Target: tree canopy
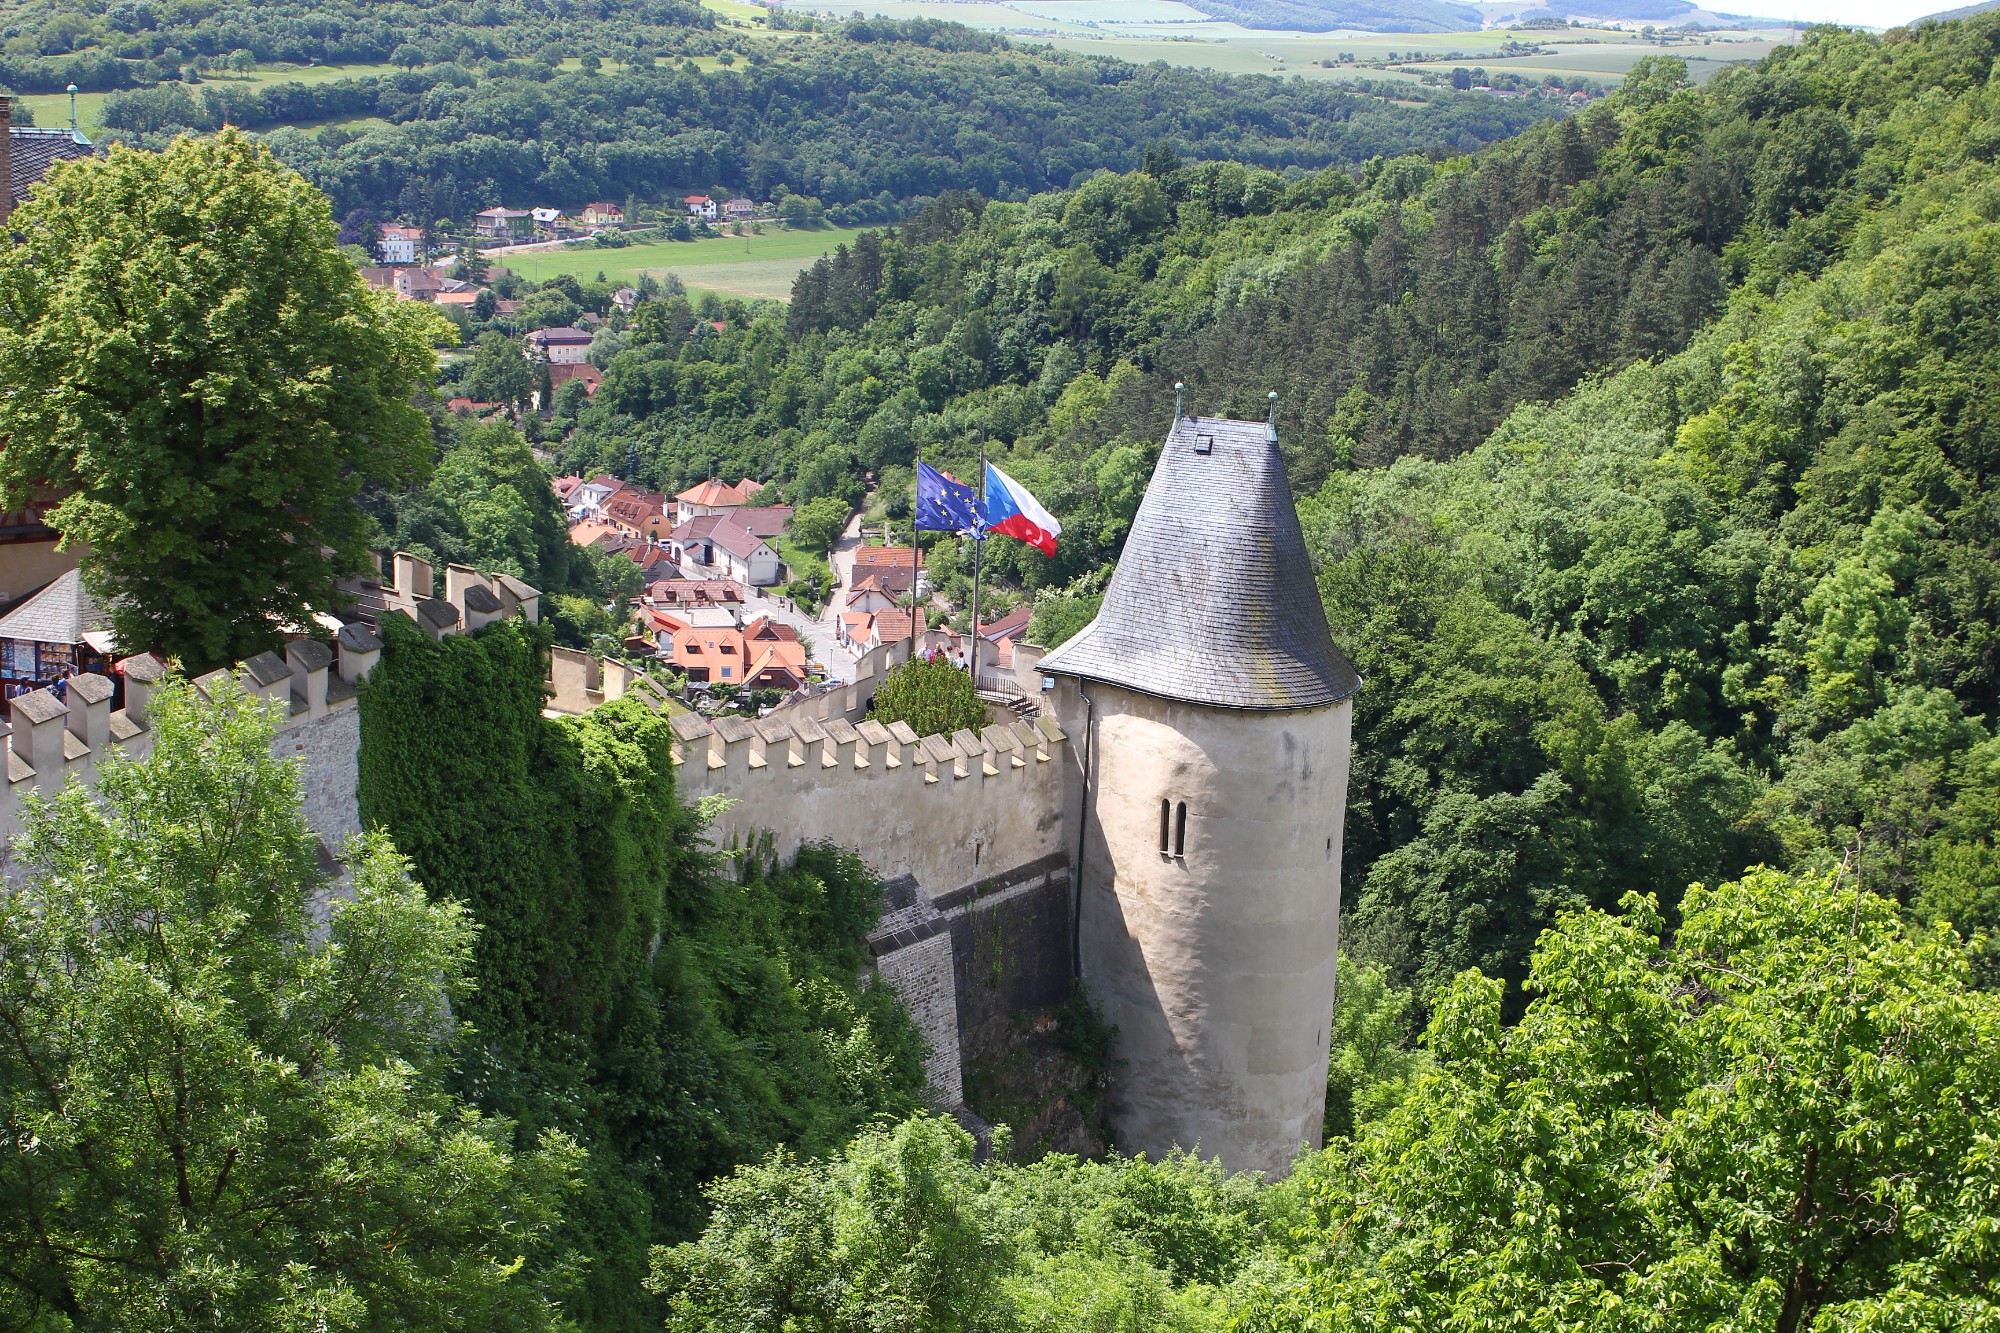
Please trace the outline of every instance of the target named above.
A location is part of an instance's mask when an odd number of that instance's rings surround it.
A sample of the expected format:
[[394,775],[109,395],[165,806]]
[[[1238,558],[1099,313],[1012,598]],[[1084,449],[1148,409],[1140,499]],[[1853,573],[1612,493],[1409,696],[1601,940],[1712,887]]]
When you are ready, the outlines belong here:
[[411,400],[435,381],[434,316],[369,292],[338,247],[325,198],[243,135],[229,130],[212,139],[181,139],[161,155],[125,150],[59,167],[10,220],[26,243],[0,247],[0,418],[0,499],[11,505],[43,487],[63,497],[49,520],[72,543],[89,544],[86,577],[107,604],[126,651],[155,650],[202,670],[270,648],[284,626],[308,623],[310,608],[330,606],[335,577],[360,569],[370,531],[355,501],[365,484],[402,485],[420,476],[431,455],[428,421]]
[[900,721],[908,724],[919,736],[950,735],[961,729],[981,730],[986,724],[987,712],[967,671],[943,658],[918,657],[893,668],[884,678],[872,699],[871,716],[885,725]]
[[429,899],[385,839],[366,837],[347,850],[345,887],[336,891],[300,812],[301,770],[271,756],[273,724],[258,702],[229,685],[207,703],[173,682],[152,697],[150,761],[103,758],[94,794],[76,786],[31,807],[14,853],[28,877],[0,897],[0,1099],[11,1146],[0,1166],[0,1323],[39,1330],[171,1329],[518,1330],[553,1327],[562,1274],[543,1242],[581,1166],[581,1152],[559,1131],[518,1150],[508,1124],[485,1118],[443,1091],[443,1076],[462,1028],[450,1007],[469,993],[474,926],[459,903]]

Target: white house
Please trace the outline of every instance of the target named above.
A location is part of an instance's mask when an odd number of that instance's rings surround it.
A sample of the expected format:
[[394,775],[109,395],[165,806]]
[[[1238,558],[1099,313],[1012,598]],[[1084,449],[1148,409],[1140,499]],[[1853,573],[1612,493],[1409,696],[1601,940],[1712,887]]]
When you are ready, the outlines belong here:
[[780,581],[783,563],[776,549],[764,538],[757,535],[730,514],[713,514],[700,516],[676,529],[671,539],[678,559],[718,569],[722,575],[750,586],[768,586]]
[[585,363],[593,337],[589,331],[572,327],[536,330],[527,336],[527,354],[532,359],[538,355],[552,365]]
[[378,239],[378,253],[383,265],[407,265],[416,263],[423,234],[421,228],[394,224],[383,224]]
[[715,200],[708,195],[688,195],[681,200],[689,216],[712,222],[719,216],[719,207]]
[[676,495],[676,523],[685,524],[700,516],[728,513],[741,507],[764,489],[763,484],[745,477],[733,486],[712,478]]

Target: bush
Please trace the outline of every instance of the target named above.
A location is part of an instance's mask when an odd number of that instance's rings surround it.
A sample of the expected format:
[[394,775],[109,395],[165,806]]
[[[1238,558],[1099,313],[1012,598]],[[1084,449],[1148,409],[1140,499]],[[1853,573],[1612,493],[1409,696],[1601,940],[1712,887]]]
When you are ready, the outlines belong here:
[[908,723],[919,735],[948,735],[960,729],[980,730],[986,723],[986,711],[967,672],[942,659],[917,659],[906,663],[889,672],[873,699],[872,716],[885,725],[899,721]]

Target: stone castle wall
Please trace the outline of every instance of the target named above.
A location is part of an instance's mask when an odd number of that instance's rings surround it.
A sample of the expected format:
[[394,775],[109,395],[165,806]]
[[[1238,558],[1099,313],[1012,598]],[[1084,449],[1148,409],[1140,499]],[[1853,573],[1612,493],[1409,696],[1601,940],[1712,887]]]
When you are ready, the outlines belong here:
[[776,714],[764,719],[675,717],[677,788],[690,801],[718,795],[731,801],[716,817],[712,834],[720,846],[747,845],[769,832],[778,856],[789,860],[806,842],[831,841],[852,849],[884,879],[908,874],[933,895],[969,886],[1063,851],[1062,762],[1067,736],[1052,718],[919,738],[906,724],[860,723]]
[[[249,695],[266,701],[279,716],[272,753],[303,763],[304,816],[333,856],[361,829],[358,808],[358,689],[380,657],[382,643],[365,619],[341,628],[332,645],[308,638],[292,639],[284,648],[202,676],[192,686],[205,697],[233,677]],[[45,688],[10,700],[10,719],[0,740],[6,780],[0,784],[0,867],[15,875],[11,843],[21,829],[23,801],[31,792],[51,797],[72,779],[87,785],[95,780],[98,763],[112,752],[143,760],[153,748],[148,712],[152,694],[168,673],[164,662],[149,653],[121,660],[126,706],[112,709],[116,685],[109,677],[85,674],[68,678],[63,699]],[[377,579],[353,583],[345,590],[368,617],[404,613],[437,638],[514,614],[537,619],[540,594],[517,580],[451,565],[445,572],[445,598],[436,598],[434,570],[426,561],[398,552],[388,582]]]

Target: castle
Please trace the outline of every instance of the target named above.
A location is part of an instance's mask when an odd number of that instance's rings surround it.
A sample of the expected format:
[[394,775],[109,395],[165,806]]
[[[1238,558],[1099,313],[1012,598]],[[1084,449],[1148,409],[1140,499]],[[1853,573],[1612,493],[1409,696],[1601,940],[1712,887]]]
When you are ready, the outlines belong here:
[[[853,848],[887,883],[886,911],[867,941],[877,976],[897,989],[930,1045],[929,1084],[940,1105],[962,1106],[967,1060],[1008,1040],[1015,1014],[1059,1005],[1082,985],[1118,1036],[1109,1094],[1110,1122],[1122,1151],[1198,1150],[1231,1168],[1283,1173],[1301,1145],[1320,1141],[1339,925],[1341,840],[1356,673],[1331,642],[1271,425],[1188,416],[1175,420],[1096,620],[1053,652],[1017,646],[1008,691],[1040,703],[1037,716],[934,737],[867,717],[876,683],[909,652],[902,641],[866,653],[853,683],[759,719],[676,716],[674,765],[682,799],[727,796],[710,832],[721,845],[771,842],[782,856],[818,839]],[[245,687],[289,704],[275,747],[306,762],[309,822],[334,847],[357,828],[355,693],[383,648],[363,624],[348,624],[333,649],[306,640],[242,666]],[[109,687],[72,682],[67,702],[31,694],[17,701],[0,832],[17,828],[18,789],[82,775],[107,743],[144,748],[144,703],[158,664],[128,659],[126,709],[109,713]],[[399,553],[391,581],[360,586],[364,611],[406,614],[435,636],[474,629],[505,614],[536,615],[534,589],[453,566],[437,599],[429,565]],[[632,669],[558,648],[551,660],[551,710],[574,713],[634,692],[659,707],[665,698]]]

